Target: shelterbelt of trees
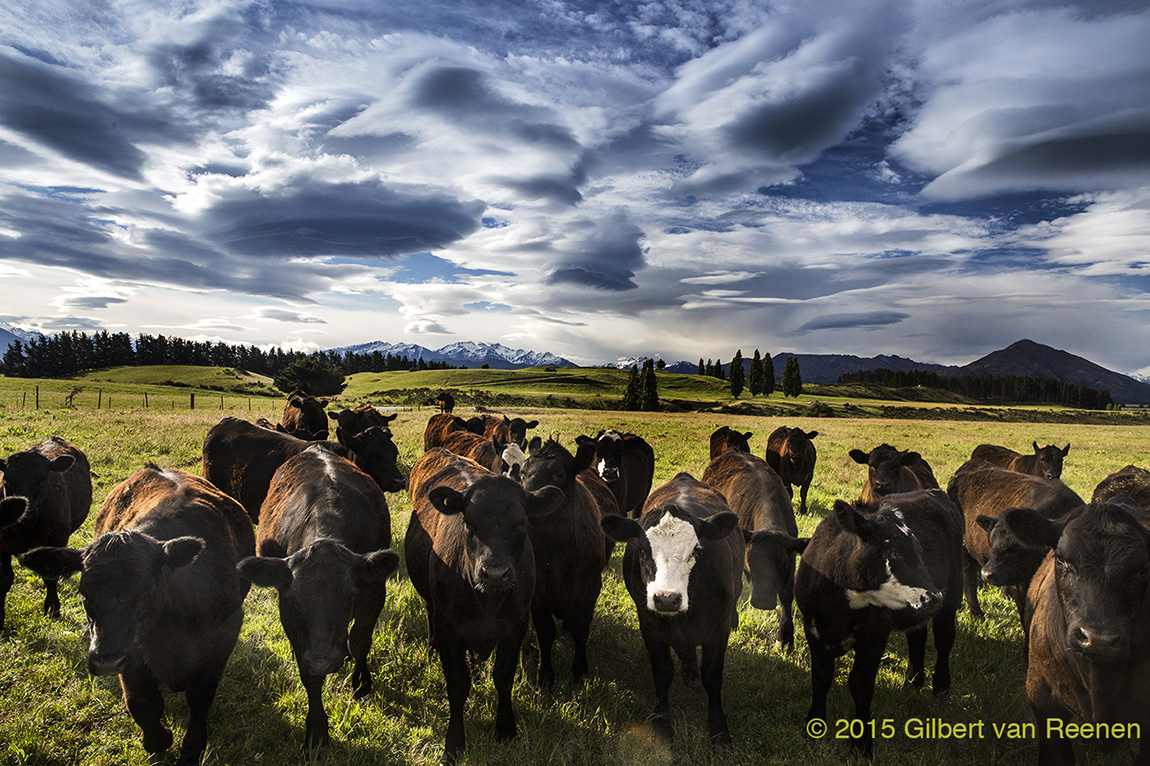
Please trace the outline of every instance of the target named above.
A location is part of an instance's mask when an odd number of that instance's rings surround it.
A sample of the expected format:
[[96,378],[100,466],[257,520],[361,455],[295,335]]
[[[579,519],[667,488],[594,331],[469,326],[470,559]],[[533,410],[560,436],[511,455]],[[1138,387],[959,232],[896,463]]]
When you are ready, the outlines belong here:
[[859,384],[901,388],[920,386],[945,390],[982,401],[994,401],[1062,404],[1083,409],[1102,410],[1110,408],[1113,404],[1109,390],[1089,388],[1080,384],[1067,383],[1051,379],[1023,376],[946,376],[926,371],[894,371],[884,368],[842,374],[836,382],[841,385]]
[[14,341],[3,356],[0,369],[6,376],[46,378],[67,376],[84,370],[105,367],[139,365],[183,365],[233,367],[273,377],[293,362],[309,358],[329,364],[345,375],[361,372],[376,372],[411,369],[453,369],[452,365],[375,352],[369,354],[341,353],[331,351],[306,353],[275,348],[264,350],[254,346],[192,341],[181,338],[141,333],[133,338],[127,333],[98,332],[93,334],[71,331],[25,342]]

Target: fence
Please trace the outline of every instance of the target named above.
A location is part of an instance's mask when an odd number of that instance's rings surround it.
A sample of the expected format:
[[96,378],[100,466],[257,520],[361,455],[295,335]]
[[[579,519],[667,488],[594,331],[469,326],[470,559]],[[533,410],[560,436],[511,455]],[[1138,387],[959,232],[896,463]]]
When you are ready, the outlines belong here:
[[56,390],[43,390],[37,385],[33,390],[9,392],[0,397],[0,403],[11,402],[13,407],[19,409],[89,408],[94,409],[180,409],[189,410],[202,409],[262,411],[283,405],[280,399],[266,397],[244,397],[225,393],[189,392],[183,395],[157,394],[146,392],[106,392],[102,389],[93,390],[77,388],[67,392]]

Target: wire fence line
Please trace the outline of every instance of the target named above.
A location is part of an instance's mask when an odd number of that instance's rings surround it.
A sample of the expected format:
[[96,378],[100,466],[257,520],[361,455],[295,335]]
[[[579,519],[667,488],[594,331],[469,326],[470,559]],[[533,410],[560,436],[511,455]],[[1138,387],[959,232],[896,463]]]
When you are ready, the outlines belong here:
[[279,398],[240,396],[232,394],[200,391],[183,394],[155,394],[147,392],[112,392],[99,389],[78,388],[68,392],[58,390],[44,391],[37,387],[31,390],[8,392],[0,397],[0,402],[18,409],[118,409],[223,410],[259,412],[282,407],[282,402]]

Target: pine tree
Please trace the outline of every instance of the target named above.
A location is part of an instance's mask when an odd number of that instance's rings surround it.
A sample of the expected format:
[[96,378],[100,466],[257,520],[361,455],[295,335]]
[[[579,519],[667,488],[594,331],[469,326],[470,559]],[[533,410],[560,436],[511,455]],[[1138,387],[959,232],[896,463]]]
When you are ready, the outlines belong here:
[[753,357],[750,366],[748,378],[748,387],[753,398],[763,392],[763,369],[762,360],[758,349],[755,349]]
[[784,396],[797,397],[802,394],[802,382],[799,364],[796,356],[790,356],[787,361],[784,368],[782,383],[782,388]]
[[769,352],[763,356],[762,371],[762,391],[765,396],[769,396],[776,389],[776,382],[773,362]]
[[641,409],[640,400],[640,383],[638,370],[637,366],[632,365],[628,382],[623,397],[621,408],[626,411],[632,411]]
[[698,365],[698,375],[705,375],[706,371],[703,359],[700,357]]
[[657,390],[657,383],[655,374],[653,361],[649,359],[644,362],[641,378],[640,399],[640,409],[647,411],[658,411],[659,407],[659,400]]
[[740,348],[736,353],[731,362],[729,379],[731,392],[734,398],[738,398],[744,388],[744,382],[743,359]]
[[717,379],[721,380],[725,380],[726,376],[724,373],[722,364],[720,360],[716,358],[714,368],[714,375]]

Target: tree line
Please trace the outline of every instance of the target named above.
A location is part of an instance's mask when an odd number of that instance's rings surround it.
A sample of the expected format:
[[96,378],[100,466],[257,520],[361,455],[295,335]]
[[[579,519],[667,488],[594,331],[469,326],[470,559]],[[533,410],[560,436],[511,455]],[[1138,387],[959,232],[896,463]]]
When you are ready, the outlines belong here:
[[982,401],[1000,401],[1018,403],[1060,404],[1084,409],[1101,410],[1114,406],[1108,389],[1093,389],[1083,385],[1036,377],[984,375],[976,376],[949,376],[927,371],[894,371],[884,368],[842,374],[837,381],[841,385],[854,384],[877,385],[893,388],[926,387],[944,390]]
[[415,369],[454,369],[453,365],[376,351],[364,354],[351,352],[319,351],[309,353],[271,348],[266,350],[252,345],[236,345],[141,333],[134,338],[127,333],[98,332],[93,334],[72,331],[11,343],[0,362],[0,372],[10,377],[41,378],[63,377],[90,369],[119,366],[178,365],[230,367],[258,374],[274,377],[294,362],[309,360],[329,365],[345,375],[361,372],[378,372]]

